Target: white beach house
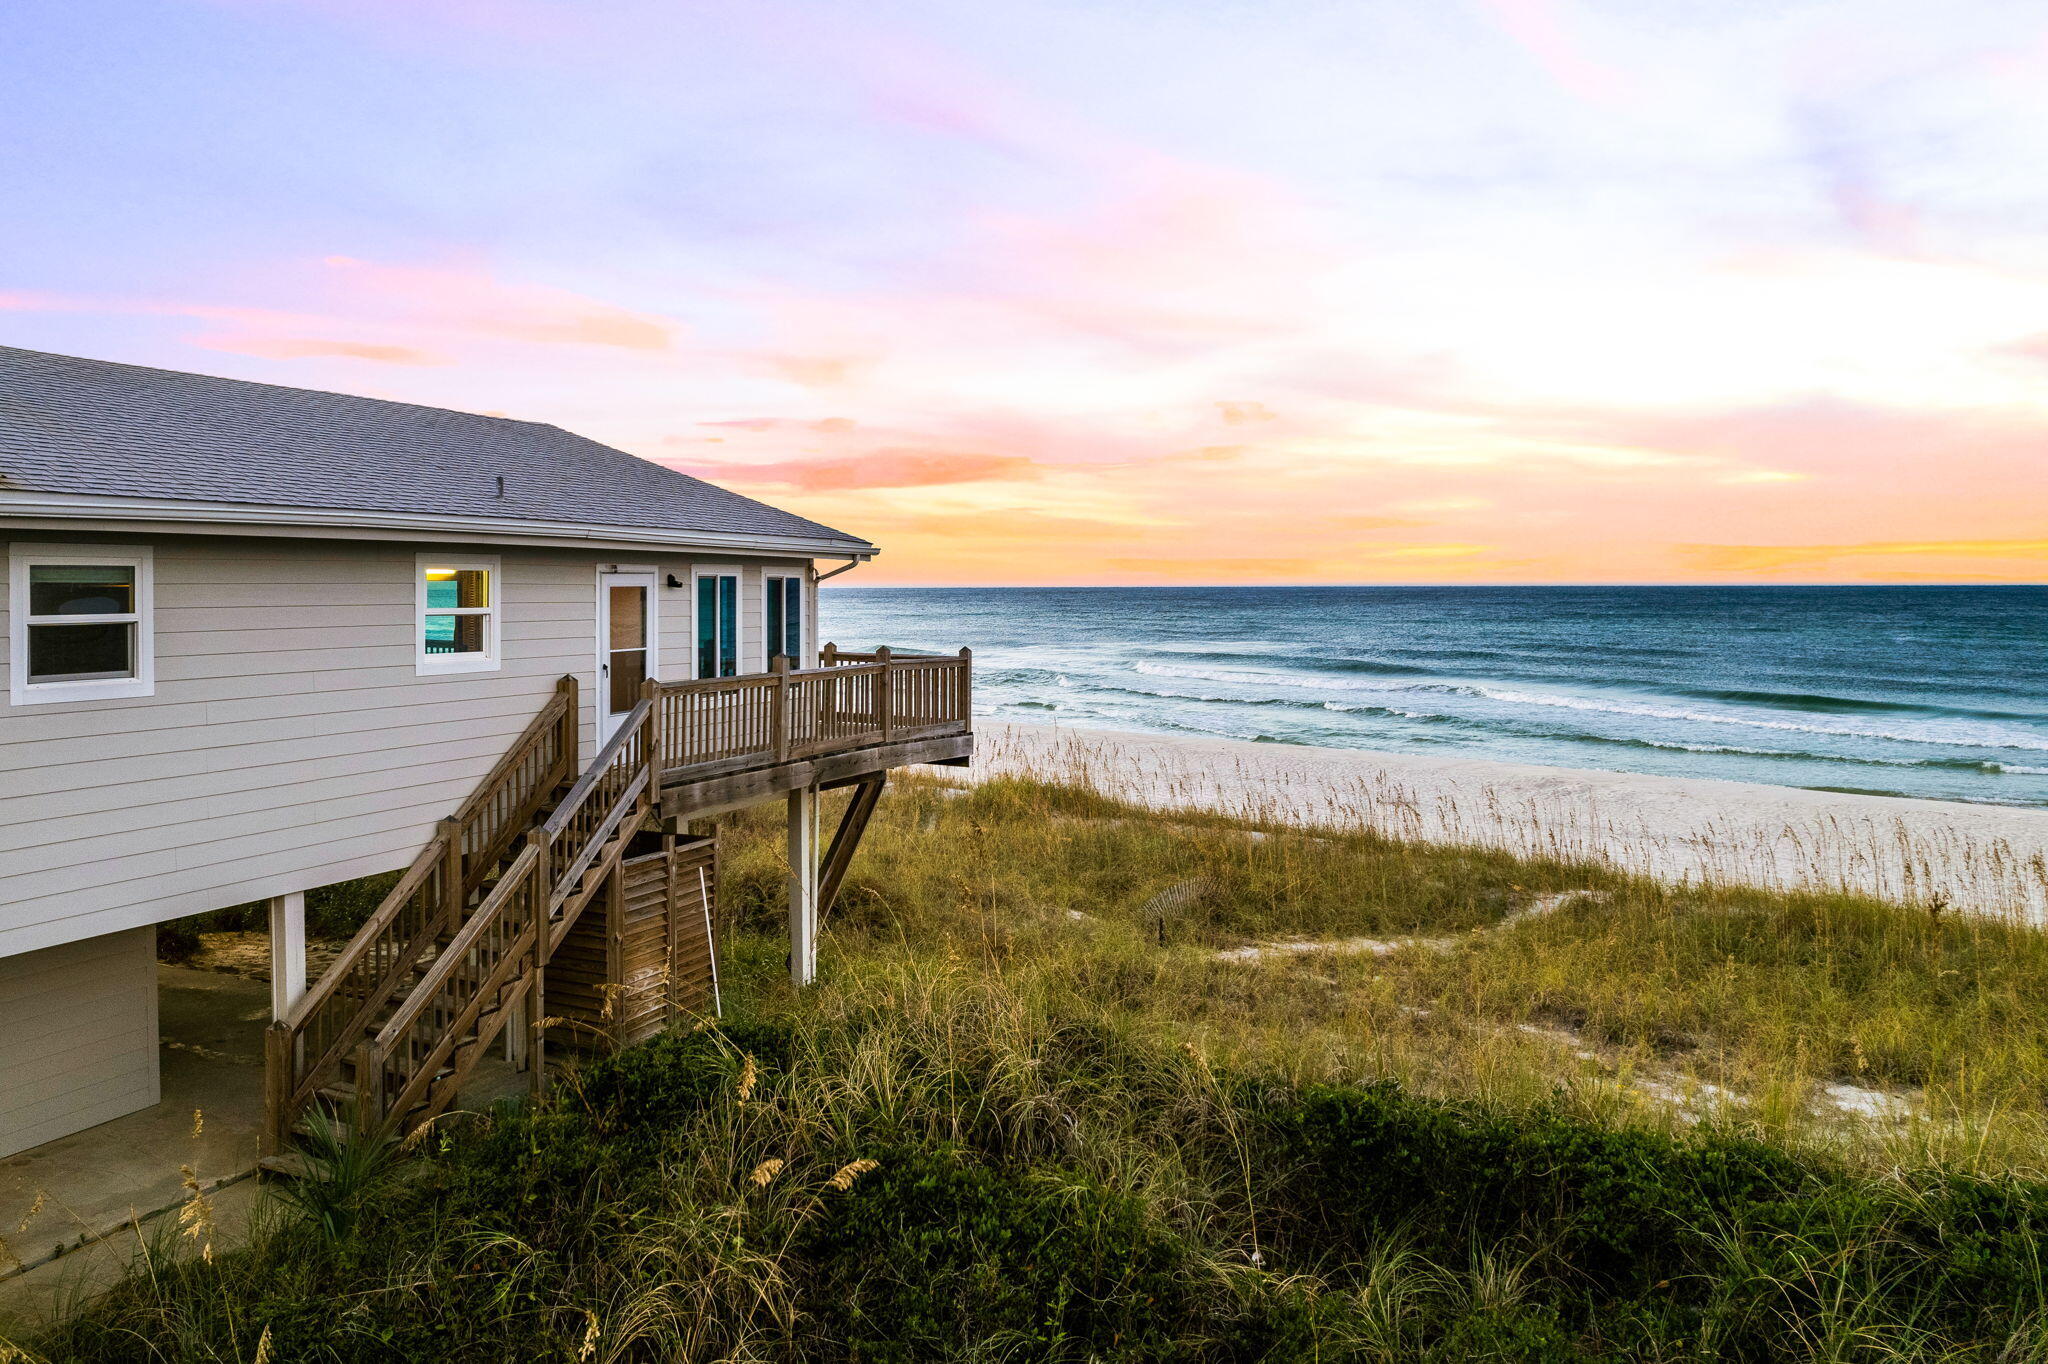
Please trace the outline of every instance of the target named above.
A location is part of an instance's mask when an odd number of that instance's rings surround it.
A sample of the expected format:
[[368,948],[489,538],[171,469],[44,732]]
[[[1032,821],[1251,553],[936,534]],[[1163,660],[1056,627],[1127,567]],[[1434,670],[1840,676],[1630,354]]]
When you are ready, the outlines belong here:
[[[272,1150],[309,1106],[328,1101],[391,1129],[439,1111],[494,1039],[542,1076],[549,1014],[624,1041],[704,1003],[712,846],[690,822],[770,798],[789,802],[792,970],[809,978],[820,895],[828,899],[889,768],[908,762],[965,762],[971,746],[967,657],[821,654],[814,626],[820,566],[866,561],[875,545],[544,424],[0,347],[0,540],[5,540],[5,706],[0,711],[0,1157],[158,1102],[154,924],[248,901],[269,900],[274,1011],[263,1072]],[[401,868],[406,874],[334,966],[307,985],[302,897],[309,888]],[[829,854],[817,852],[817,792],[857,788]]]

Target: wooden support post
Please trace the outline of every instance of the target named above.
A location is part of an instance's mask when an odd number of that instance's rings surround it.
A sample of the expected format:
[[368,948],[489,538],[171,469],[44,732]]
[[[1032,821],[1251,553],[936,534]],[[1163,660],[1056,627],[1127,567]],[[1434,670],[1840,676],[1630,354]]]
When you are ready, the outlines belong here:
[[604,938],[605,958],[604,979],[600,989],[600,1018],[607,1042],[615,1051],[622,1041],[621,1010],[626,972],[624,933],[625,896],[623,871],[616,864],[607,875],[597,902],[603,905],[605,934]]
[[303,891],[270,898],[268,905],[271,969],[272,1021],[282,1021],[306,993],[308,983],[305,899]]
[[846,873],[866,827],[882,795],[888,774],[884,772],[856,783],[822,863],[819,880],[818,903],[820,920],[831,912]]
[[964,646],[958,651],[962,662],[959,685],[959,719],[963,727],[972,723],[972,654],[970,648]]
[[818,922],[817,871],[815,844],[817,793],[813,787],[791,791],[787,798],[787,857],[790,936],[791,942],[790,965],[792,981],[800,987],[813,983],[816,973],[816,939]]
[[547,1092],[545,974],[550,926],[549,907],[551,898],[546,881],[531,883],[528,892],[532,929],[529,985],[526,993],[525,1014],[530,1094],[536,1100],[543,1098]]
[[666,940],[663,979],[664,1029],[672,1028],[678,1016],[676,973],[678,950],[678,878],[676,848],[677,838],[671,833],[665,833],[662,838],[664,889],[664,923]]
[[819,666],[824,667],[836,666],[838,662],[838,650],[836,643],[828,641],[822,647],[819,653]]
[[288,1112],[294,1081],[292,1061],[294,1042],[290,1029],[281,1023],[274,1023],[265,1031],[265,1070],[264,1091],[265,1111],[258,1153],[263,1156],[277,1155],[283,1151],[289,1140],[289,1126],[294,1115]]

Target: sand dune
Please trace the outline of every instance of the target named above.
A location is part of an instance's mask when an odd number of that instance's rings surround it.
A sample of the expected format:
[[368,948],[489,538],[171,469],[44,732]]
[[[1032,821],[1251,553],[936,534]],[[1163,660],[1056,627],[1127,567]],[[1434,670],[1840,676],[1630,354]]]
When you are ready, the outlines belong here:
[[1781,888],[1845,889],[1912,903],[1942,904],[1961,912],[2048,922],[2048,812],[1925,800],[1854,795],[1761,785],[1352,750],[982,722],[977,774],[1033,771],[1083,781],[1107,793],[1151,806],[1215,809],[1286,822],[1374,828],[1396,836],[1498,847],[1520,852],[1597,860],[1675,881],[1715,880]]

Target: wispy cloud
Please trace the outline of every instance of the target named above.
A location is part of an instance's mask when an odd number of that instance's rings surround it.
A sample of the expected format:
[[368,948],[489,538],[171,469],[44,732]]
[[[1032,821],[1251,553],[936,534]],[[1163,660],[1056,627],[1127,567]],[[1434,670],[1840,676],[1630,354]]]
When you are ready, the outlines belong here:
[[701,466],[690,471],[740,486],[785,486],[813,492],[876,488],[904,488],[1037,478],[1042,468],[1035,461],[1019,456],[882,448],[856,457],[813,460],[789,460],[757,464],[725,464]]
[[[1724,573],[1774,573],[1835,566],[1847,561],[1895,560],[1918,561],[1933,559],[1964,561],[2000,560],[2032,571],[2035,576],[2048,578],[2048,539],[2016,539],[2008,540],[1940,540],[1791,545],[1679,545],[1680,555],[1697,567]],[[1917,578],[1940,576],[1923,569],[1904,570]]]
[[199,334],[189,338],[190,344],[203,348],[277,359],[342,358],[401,365],[445,365],[453,362],[448,356],[410,346],[327,338],[241,334]]

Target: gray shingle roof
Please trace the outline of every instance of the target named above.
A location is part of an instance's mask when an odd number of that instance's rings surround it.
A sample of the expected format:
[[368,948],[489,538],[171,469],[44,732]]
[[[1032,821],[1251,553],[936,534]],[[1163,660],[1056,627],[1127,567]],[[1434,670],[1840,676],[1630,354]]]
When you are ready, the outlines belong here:
[[411,404],[0,347],[0,489],[245,504],[266,507],[478,517],[601,525],[661,532],[703,532],[828,540],[859,550],[872,549],[865,541],[547,424],[478,415]]

